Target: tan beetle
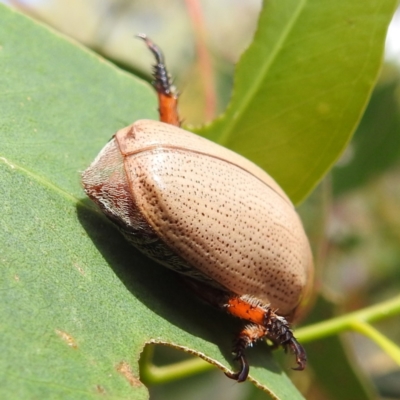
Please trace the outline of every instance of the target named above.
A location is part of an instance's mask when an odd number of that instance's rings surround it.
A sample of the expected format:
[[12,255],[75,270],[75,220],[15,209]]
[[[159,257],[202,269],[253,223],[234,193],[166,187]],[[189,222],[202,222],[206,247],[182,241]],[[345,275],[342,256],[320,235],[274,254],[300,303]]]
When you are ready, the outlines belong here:
[[289,325],[295,318],[311,290],[313,279],[313,264],[309,243],[299,218],[289,198],[271,177],[250,161],[231,151],[201,137],[179,128],[180,123],[177,111],[177,95],[171,83],[160,49],[142,33],[141,37],[155,56],[157,62],[153,70],[155,87],[158,93],[161,121],[140,120],[117,132],[83,174],[82,180],[86,193],[119,228],[129,241],[145,254],[162,264],[184,275],[192,288],[203,299],[235,316],[247,321],[234,343],[235,360],[240,361],[240,371],[226,375],[240,382],[245,381],[250,370],[243,350],[265,336],[276,344],[295,352],[298,371],[304,369],[306,364],[306,353],[295,338]]

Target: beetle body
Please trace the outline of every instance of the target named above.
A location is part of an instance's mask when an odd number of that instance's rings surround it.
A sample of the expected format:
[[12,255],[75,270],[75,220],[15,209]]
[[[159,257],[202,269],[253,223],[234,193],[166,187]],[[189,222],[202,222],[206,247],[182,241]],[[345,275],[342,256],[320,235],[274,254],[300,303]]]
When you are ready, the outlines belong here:
[[154,68],[155,84],[159,97],[161,121],[140,120],[118,131],[83,174],[82,181],[87,194],[139,250],[164,265],[186,276],[188,283],[198,295],[213,305],[221,307],[231,314],[250,322],[240,333],[234,345],[235,358],[242,364],[238,373],[226,373],[229,377],[241,381],[246,379],[249,369],[244,353],[245,348],[264,337],[295,352],[298,369],[304,369],[306,362],[305,352],[295,339],[288,324],[294,320],[311,290],[313,278],[313,263],[309,244],[300,220],[290,200],[279,186],[267,173],[245,158],[225,148],[178,127],[179,119],[176,110],[177,95],[173,92],[160,50],[145,36],[141,35],[156,57],[157,63]]
[[235,294],[252,296],[263,304],[279,310],[280,315],[291,318],[306,290],[307,283],[310,282],[311,252],[303,228],[291,202],[272,178],[253,163],[229,150],[180,128],[157,121],[140,120],[116,133],[91,166],[83,173],[83,180],[87,194],[121,227],[128,238],[149,256],[177,271],[228,290]]

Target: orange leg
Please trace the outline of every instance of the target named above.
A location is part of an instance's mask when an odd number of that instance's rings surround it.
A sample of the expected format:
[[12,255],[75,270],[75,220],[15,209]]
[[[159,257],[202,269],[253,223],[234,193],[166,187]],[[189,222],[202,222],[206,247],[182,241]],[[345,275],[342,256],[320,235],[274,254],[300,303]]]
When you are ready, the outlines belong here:
[[246,380],[249,372],[249,365],[245,356],[244,350],[260,339],[261,339],[267,335],[267,330],[262,326],[253,324],[245,326],[243,330],[239,334],[234,344],[233,354],[235,355],[234,360],[239,361],[240,365],[240,370],[235,373],[225,373],[226,376],[239,382],[242,382]]
[[153,74],[154,80],[153,84],[158,94],[160,121],[177,126],[181,126],[177,108],[178,98],[178,94],[175,88],[172,84],[170,76],[166,68],[163,55],[159,47],[152,42],[145,34],[139,34],[138,37],[144,40],[147,46],[155,57],[156,63],[153,67]]
[[225,373],[228,377],[237,381],[242,382],[246,380],[249,372],[249,365],[245,355],[245,349],[251,346],[257,341],[265,337],[269,338],[271,340],[277,345],[281,345],[286,351],[289,347],[296,356],[297,367],[293,370],[304,370],[307,359],[305,351],[295,338],[286,321],[280,318],[272,317],[266,325],[269,325],[269,327],[254,324],[245,326],[243,330],[239,334],[234,344],[233,352],[235,356],[234,360],[240,362],[240,368],[238,372],[234,373]]
[[304,370],[307,359],[304,348],[297,341],[292,332],[286,319],[276,314],[270,309],[266,309],[250,299],[233,296],[228,298],[227,303],[225,306],[228,313],[251,322],[253,324],[245,326],[238,336],[234,344],[233,352],[236,360],[240,362],[240,370],[236,373],[228,373],[227,376],[240,382],[244,381],[247,377],[249,370],[248,363],[243,351],[257,341],[265,337],[271,340],[277,346],[282,346],[286,352],[289,347],[295,355],[297,366],[294,370]]
[[227,312],[232,315],[250,323],[242,329],[234,342],[233,351],[235,361],[239,361],[240,367],[238,372],[234,373],[226,373],[227,376],[239,382],[246,380],[249,372],[249,366],[245,354],[245,349],[251,346],[260,339],[267,338],[273,342],[275,348],[281,346],[287,351],[289,349],[293,352],[296,358],[297,367],[292,369],[299,370],[303,370],[306,365],[307,359],[305,351],[295,338],[289,324],[284,317],[278,315],[270,308],[261,306],[257,300],[244,296],[239,297],[217,288],[211,287],[200,281],[188,278],[183,278],[187,285],[201,298],[213,306],[222,308]]

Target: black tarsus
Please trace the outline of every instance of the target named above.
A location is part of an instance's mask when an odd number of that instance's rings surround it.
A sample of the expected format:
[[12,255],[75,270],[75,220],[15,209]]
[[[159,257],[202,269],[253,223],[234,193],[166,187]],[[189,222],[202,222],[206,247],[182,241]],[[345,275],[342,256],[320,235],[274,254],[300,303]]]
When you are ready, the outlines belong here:
[[244,334],[243,335],[243,331],[237,338],[234,343],[233,350],[234,357],[234,361],[239,361],[240,365],[239,371],[235,373],[225,373],[226,376],[237,381],[239,383],[244,381],[247,379],[249,372],[249,365],[246,357],[244,352],[247,347],[251,346],[254,340],[248,335]]
[[162,52],[159,47],[152,42],[147,36],[146,34],[142,33],[135,35],[139,38],[140,38],[146,43],[147,47],[151,50],[154,55],[156,59],[157,64],[161,64],[164,65],[165,63],[164,56]]
[[297,367],[292,369],[301,371],[305,369],[307,360],[306,352],[294,336],[292,331],[289,326],[288,322],[282,317],[272,315],[272,312],[267,312],[266,317],[266,321],[265,325],[268,331],[267,337],[272,340],[275,344],[280,345],[287,351],[288,348],[290,348],[296,357]]
[[301,371],[305,369],[307,361],[307,357],[306,353],[304,349],[298,342],[294,336],[293,336],[290,341],[285,345],[289,346],[296,357],[296,361],[298,366],[294,368],[291,368],[294,370]]
[[235,361],[239,361],[240,363],[240,368],[238,372],[234,373],[229,372],[225,372],[225,375],[230,378],[236,380],[238,383],[243,382],[247,379],[249,372],[249,365],[247,360],[243,352],[238,352],[234,358]]
[[154,86],[158,92],[174,97],[177,96],[176,90],[172,83],[170,76],[166,68],[164,56],[160,48],[149,39],[146,34],[141,33],[136,36],[144,41],[149,49],[155,57],[157,63],[153,65]]

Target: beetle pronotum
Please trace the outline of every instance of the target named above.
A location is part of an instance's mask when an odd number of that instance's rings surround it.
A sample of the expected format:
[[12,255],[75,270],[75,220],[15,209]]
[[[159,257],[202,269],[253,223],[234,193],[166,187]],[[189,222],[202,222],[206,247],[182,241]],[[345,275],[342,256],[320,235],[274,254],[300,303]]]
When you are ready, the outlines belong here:
[[239,382],[246,380],[249,370],[245,349],[264,337],[296,354],[297,370],[305,369],[307,354],[295,338],[289,325],[296,319],[303,301],[311,290],[313,274],[312,257],[309,244],[300,220],[289,198],[271,177],[250,161],[227,149],[182,129],[177,111],[177,96],[166,69],[161,50],[142,33],[141,37],[155,56],[156,62],[153,68],[154,85],[159,98],[160,121],[140,120],[117,132],[83,174],[82,181],[86,193],[119,228],[129,241],[145,254],[162,264],[184,275],[186,280],[196,293],[210,304],[222,308],[227,312],[246,321],[244,327],[235,340],[233,352],[240,365],[239,371],[225,374]]

